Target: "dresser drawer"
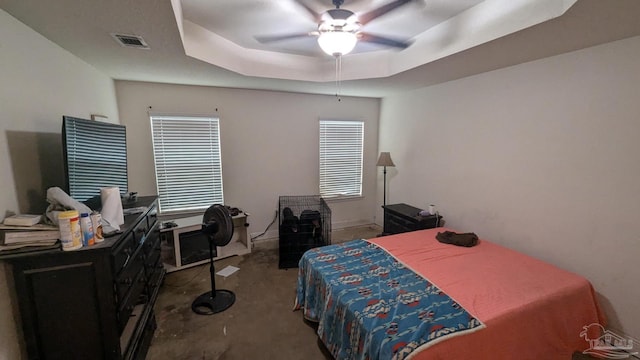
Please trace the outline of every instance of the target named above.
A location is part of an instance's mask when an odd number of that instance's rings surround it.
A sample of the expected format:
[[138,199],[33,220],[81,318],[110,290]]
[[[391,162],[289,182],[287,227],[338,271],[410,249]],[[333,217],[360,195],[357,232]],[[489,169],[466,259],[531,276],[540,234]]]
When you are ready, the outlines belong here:
[[149,320],[147,322],[145,327],[140,335],[140,339],[137,345],[130,350],[126,357],[127,360],[145,360],[148,350],[150,344],[153,338],[153,334],[157,327],[157,325],[154,312],[152,311],[149,316]]
[[132,254],[138,250],[138,247],[146,242],[146,238],[157,223],[156,221],[150,225],[148,221],[149,216],[146,216],[138,222],[126,236],[124,240],[117,246],[113,252],[113,266],[115,275],[119,275],[128,264],[132,257]]
[[157,206],[154,204],[155,205],[151,206],[146,217],[147,224],[149,229],[153,228],[156,224],[158,220],[158,215]]
[[138,244],[133,233],[129,233],[115,249],[113,252],[113,263],[114,275],[118,275],[123,269],[127,264],[137,248]]
[[145,254],[149,255],[157,246],[158,250],[160,247],[160,223],[158,222],[153,225],[148,234],[142,246],[144,250]]
[[121,303],[126,294],[127,294],[134,283],[135,279],[143,268],[145,260],[145,256],[142,249],[138,249],[128,262],[125,268],[121,272],[118,276],[116,280],[116,295],[118,303]]
[[401,229],[404,231],[410,231],[415,230],[415,222],[411,222],[399,217],[389,214],[385,217],[385,221],[389,224],[388,225],[394,228]]
[[146,255],[144,264],[146,273],[148,278],[155,270],[154,269],[158,267],[158,264],[162,265],[160,262],[161,250],[160,246],[159,246],[161,242],[157,241],[158,246],[153,248],[150,253]]
[[148,289],[148,293],[150,297],[155,296],[158,290],[162,283],[165,274],[165,270],[163,264],[159,261],[154,268],[149,278]]
[[134,235],[136,240],[139,244],[143,243],[148,233],[150,228],[149,226],[147,217],[146,217],[140,221],[133,229],[132,232]]
[[145,287],[146,279],[144,275],[144,271],[141,269],[136,275],[130,288],[128,293],[124,297],[122,301],[120,302],[118,310],[118,321],[119,331],[123,330],[136,304],[138,304],[140,296]]

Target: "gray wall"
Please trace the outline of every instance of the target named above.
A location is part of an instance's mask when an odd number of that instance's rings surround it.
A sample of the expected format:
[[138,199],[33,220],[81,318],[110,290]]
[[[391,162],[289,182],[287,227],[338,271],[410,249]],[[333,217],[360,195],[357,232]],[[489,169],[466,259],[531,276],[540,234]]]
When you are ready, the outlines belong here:
[[640,257],[640,162],[640,100],[640,37],[636,37],[483,74],[386,98],[382,102],[381,109],[379,150],[390,151],[396,165],[388,175],[389,203],[406,202],[422,208],[434,203],[446,220],[446,225],[458,230],[476,232],[479,236],[524,252],[591,279],[614,329],[640,338],[640,313],[638,309],[640,269],[635,265]]
[[[62,115],[67,115],[89,118],[91,113],[107,115],[111,122],[118,122],[118,117],[114,85],[111,79],[41,36],[0,9],[0,64],[0,170],[0,221],[9,213],[43,213],[47,205],[45,195],[47,187],[64,185],[61,134]],[[0,261],[0,359],[20,359],[20,353],[18,329],[19,315],[14,310],[16,306],[11,289],[11,279],[6,265]]]
[[[156,190],[149,114],[149,107],[155,112],[177,114],[217,114],[220,119],[225,204],[238,207],[249,213],[249,230],[254,236],[263,232],[274,217],[279,195],[310,195],[319,193],[319,119],[361,120],[365,122],[363,197],[358,199],[334,201],[330,203],[334,228],[373,222],[376,205],[376,161],[380,99],[345,97],[339,103],[335,96],[313,95],[267,91],[116,81],[116,89],[121,122],[127,126],[130,188],[140,194],[155,194]],[[277,226],[273,226],[268,233],[257,241],[277,237]]]

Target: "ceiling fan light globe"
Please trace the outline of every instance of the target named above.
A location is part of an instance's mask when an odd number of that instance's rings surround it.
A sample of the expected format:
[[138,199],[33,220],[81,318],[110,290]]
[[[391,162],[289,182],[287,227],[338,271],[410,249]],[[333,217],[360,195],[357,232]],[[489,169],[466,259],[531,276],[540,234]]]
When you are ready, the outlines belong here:
[[346,25],[347,24],[357,24],[359,27],[360,25],[359,20],[357,16],[354,14],[350,16],[345,20]]
[[317,41],[321,49],[327,54],[333,56],[341,56],[350,53],[354,48],[357,42],[357,37],[355,33],[339,31],[332,31],[328,32],[322,32],[319,36]]

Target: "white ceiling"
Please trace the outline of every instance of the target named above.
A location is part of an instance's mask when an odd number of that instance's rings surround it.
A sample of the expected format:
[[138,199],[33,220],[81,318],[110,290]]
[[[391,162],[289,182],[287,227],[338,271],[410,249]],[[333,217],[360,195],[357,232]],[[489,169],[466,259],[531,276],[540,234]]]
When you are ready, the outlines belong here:
[[[172,0],[173,6],[186,54],[204,61],[244,75],[305,81],[328,82],[336,79],[336,62],[334,57],[321,53],[313,35],[266,44],[259,44],[255,36],[268,35],[306,34],[317,29],[317,17],[331,6],[330,0],[285,0],[268,2],[252,0],[219,0],[215,2],[199,0]],[[363,25],[362,32],[413,43],[408,48],[400,50],[359,41],[354,52],[343,57],[339,77],[345,80],[370,79],[391,76],[562,15],[577,0],[461,0],[453,1],[431,0],[409,0],[401,6]],[[358,16],[366,17],[367,12],[392,3],[391,0],[349,0],[346,5]]]
[[[333,7],[331,0],[291,0],[269,1],[243,0],[219,0],[214,2],[210,0],[181,0],[183,18],[201,26],[244,48],[320,57],[328,57],[319,49],[315,37],[293,39],[265,45],[258,43],[255,39],[255,35],[270,35],[306,33],[317,29],[317,23],[304,9],[299,2],[307,5],[319,14]],[[419,0],[410,2],[368,23],[364,28],[366,32],[398,39],[412,39],[436,25],[483,1],[481,0],[427,0]],[[361,14],[389,3],[392,0],[346,0],[341,8],[351,10],[357,14]],[[381,50],[383,47],[360,42],[353,53]]]
[[[320,52],[313,38],[304,38],[268,45],[258,43],[253,36],[312,31],[316,26],[298,1],[320,13],[332,7],[330,0],[113,0],[106,1],[67,0],[0,0],[0,8],[75,55],[117,80],[127,80],[332,94],[336,92],[334,60]],[[422,87],[640,34],[640,0],[630,0],[565,0],[415,0],[367,24],[363,30],[379,35],[409,39],[413,42],[409,48],[401,51],[373,46],[358,45],[355,52],[343,57],[342,95],[382,97],[392,93]],[[121,47],[112,39],[111,33],[141,35],[152,49],[144,50]],[[344,8],[360,13],[385,4],[390,0],[345,0]]]

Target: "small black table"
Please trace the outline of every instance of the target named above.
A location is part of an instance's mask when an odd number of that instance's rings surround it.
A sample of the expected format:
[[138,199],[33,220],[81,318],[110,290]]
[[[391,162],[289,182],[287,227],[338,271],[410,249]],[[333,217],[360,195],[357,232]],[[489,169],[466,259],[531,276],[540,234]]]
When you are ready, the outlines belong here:
[[420,216],[419,213],[423,210],[403,203],[382,206],[384,210],[384,224],[383,235],[395,234],[413,231],[438,227],[441,222],[442,216],[436,215]]

